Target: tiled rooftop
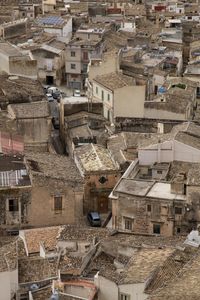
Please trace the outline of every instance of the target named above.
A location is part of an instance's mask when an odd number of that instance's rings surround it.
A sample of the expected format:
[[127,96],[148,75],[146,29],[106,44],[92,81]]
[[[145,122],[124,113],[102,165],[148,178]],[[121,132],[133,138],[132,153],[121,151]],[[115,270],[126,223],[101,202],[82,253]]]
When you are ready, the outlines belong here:
[[76,149],[75,152],[76,159],[77,159],[81,167],[83,173],[91,172],[95,172],[102,171],[100,172],[107,171],[117,171],[119,168],[117,164],[114,161],[109,150],[105,148],[102,146],[95,144],[88,144]]
[[129,86],[134,85],[134,81],[132,77],[129,77],[120,73],[107,73],[109,74],[99,75],[94,78],[94,81],[103,86],[113,91],[116,89],[126,87],[124,86]]
[[25,245],[27,248],[28,253],[26,254],[28,255],[36,253],[39,253],[40,249],[40,243],[44,243],[43,244],[46,250],[50,251],[55,249],[56,248],[57,238],[62,227],[58,226],[54,226],[56,227],[48,227],[32,229],[29,229],[22,231],[22,237],[24,234]]

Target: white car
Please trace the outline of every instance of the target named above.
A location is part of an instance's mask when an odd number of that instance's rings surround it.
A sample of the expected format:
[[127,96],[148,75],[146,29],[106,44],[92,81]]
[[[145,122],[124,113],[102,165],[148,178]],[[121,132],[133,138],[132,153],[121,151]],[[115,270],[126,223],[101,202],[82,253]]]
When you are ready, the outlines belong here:
[[52,95],[48,93],[47,95],[46,93],[47,98],[49,102],[53,102],[54,100],[53,96]]
[[73,96],[78,97],[82,96],[81,95],[81,91],[77,89],[75,91],[74,89]]

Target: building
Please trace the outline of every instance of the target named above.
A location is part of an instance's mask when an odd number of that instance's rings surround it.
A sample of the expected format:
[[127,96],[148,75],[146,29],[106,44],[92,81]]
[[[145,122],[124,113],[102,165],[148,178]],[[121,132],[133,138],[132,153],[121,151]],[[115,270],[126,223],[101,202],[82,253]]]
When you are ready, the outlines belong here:
[[66,76],[66,80],[68,88],[75,89],[79,89],[81,90],[85,88],[86,78],[87,78],[88,66],[91,56],[101,56],[102,48],[102,46],[101,39],[99,38],[95,40],[91,39],[89,40],[77,38],[69,42],[66,48],[65,68]]
[[135,81],[130,77],[126,76],[121,73],[108,73],[108,74],[96,76],[92,81],[91,86],[92,92],[89,94],[92,95],[92,101],[97,100],[102,101],[103,105],[103,116],[107,119],[112,123],[114,123],[116,117],[136,117],[140,118],[143,117],[144,110],[145,90],[145,85],[136,85]]
[[25,35],[27,31],[27,19],[20,19],[15,21],[6,23],[0,25],[0,35],[3,39],[8,40],[14,38],[16,38],[22,35]]
[[0,106],[2,110],[6,111],[9,104],[26,103],[41,101],[46,100],[45,96],[44,91],[40,82],[39,81],[24,77],[20,76],[19,76],[0,75],[0,89],[1,93]]
[[24,53],[17,47],[13,45],[8,42],[1,42],[0,45],[0,71],[6,73],[10,75],[14,75],[21,76],[33,79],[37,79],[37,60],[33,59],[29,51]]
[[[167,139],[163,141],[158,137],[158,151],[154,159],[148,161],[148,158],[153,158],[153,148],[156,144],[152,143],[155,137],[149,139],[145,139],[141,143],[152,145],[145,148],[152,152],[143,152],[144,148],[141,145],[138,150],[138,156],[139,160],[135,160],[126,171],[114,189],[110,196],[112,204],[113,228],[122,231],[134,232],[152,234],[159,234],[168,236],[188,232],[199,223],[199,209],[198,202],[195,197],[199,192],[198,183],[195,179],[195,168],[197,173],[199,168],[198,147],[198,126],[191,124],[178,125],[179,130],[173,135],[162,135]],[[174,144],[170,145],[170,139]],[[169,155],[173,152],[173,156]]]
[[0,172],[1,180],[0,184],[1,204],[1,229],[8,230],[17,229],[23,226],[27,223],[27,210],[29,202],[31,198],[31,183],[30,178],[27,171],[26,166],[21,155],[13,155],[2,155],[0,159]]
[[112,157],[109,151],[104,147],[100,145],[89,143],[91,144],[84,145],[74,150],[74,160],[78,168],[81,175],[84,179],[84,213],[91,211],[97,211],[100,213],[107,213],[111,208],[111,204],[108,199],[108,195],[118,180],[119,176],[119,166],[115,162]]
[[68,16],[64,18],[58,15],[47,15],[49,16],[39,17],[37,20],[38,27],[44,30],[44,32],[45,32],[56,35],[57,39],[62,42],[67,43],[68,43],[72,35],[72,17],[70,16]]
[[[17,296],[16,295],[18,288],[18,268],[17,247],[17,243],[16,239],[13,241],[7,242],[3,245],[1,245],[0,250],[0,262],[1,260],[0,269],[0,282],[1,298],[2,300],[13,299]],[[1,236],[2,240],[3,242],[3,238]]]
[[51,126],[52,126],[51,122],[51,118],[50,114],[49,105],[47,101],[40,101],[36,102],[16,104],[10,104],[7,109],[10,117],[15,122],[18,133],[23,136],[24,140],[25,149],[31,151],[47,152],[49,147],[50,141]]
[[79,147],[83,145],[91,143],[96,144],[106,145],[106,139],[107,135],[105,132],[105,128],[106,120],[102,115],[85,111],[81,111],[65,117],[65,137],[64,135],[65,144],[67,147],[67,152],[73,156],[74,150]]
[[60,85],[63,83],[65,76],[65,56],[64,58],[65,50],[65,44],[62,42],[56,41],[55,39],[51,41],[51,42],[37,46],[31,52],[33,56],[33,57],[37,62],[37,73],[38,79],[42,82],[46,83],[48,85]]
[[31,196],[32,196],[31,204],[28,209],[28,225],[33,227],[52,226],[69,223],[67,224],[79,223],[83,215],[83,180],[75,164],[69,157],[61,156],[54,154],[40,153],[36,154],[27,154],[26,159],[32,182]]

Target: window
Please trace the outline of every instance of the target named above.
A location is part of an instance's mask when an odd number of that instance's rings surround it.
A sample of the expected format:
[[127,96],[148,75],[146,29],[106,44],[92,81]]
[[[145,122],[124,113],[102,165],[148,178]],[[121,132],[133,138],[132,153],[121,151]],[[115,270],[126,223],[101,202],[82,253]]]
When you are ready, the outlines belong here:
[[71,69],[76,69],[76,64],[71,64]]
[[156,234],[160,234],[160,224],[153,224],[153,233]]
[[181,215],[182,213],[182,208],[180,207],[175,207],[175,214]]
[[181,231],[181,228],[179,226],[177,229],[177,233],[178,235]]
[[55,211],[59,211],[62,210],[62,196],[54,196],[54,209]]
[[96,87],[96,93],[98,96],[98,87]]
[[77,54],[73,51],[71,51],[71,57],[75,57],[76,55]]
[[18,199],[9,199],[9,211],[15,212],[19,210],[18,205]]
[[147,206],[147,212],[151,212],[151,205],[149,203]]
[[88,60],[88,52],[83,52],[83,60]]
[[126,294],[122,293],[124,294],[120,293],[120,300],[130,300],[130,295]]
[[126,230],[132,230],[133,228],[133,219],[125,217],[124,220],[124,226]]
[[88,64],[83,64],[83,72],[86,73],[88,68]]
[[103,184],[109,180],[105,177],[103,176],[102,175],[99,179],[99,181],[102,185]]
[[162,170],[157,170],[157,174],[163,175],[162,174]]
[[107,95],[107,100],[110,101],[110,94]]
[[104,101],[104,91],[102,89],[101,96],[102,101]]

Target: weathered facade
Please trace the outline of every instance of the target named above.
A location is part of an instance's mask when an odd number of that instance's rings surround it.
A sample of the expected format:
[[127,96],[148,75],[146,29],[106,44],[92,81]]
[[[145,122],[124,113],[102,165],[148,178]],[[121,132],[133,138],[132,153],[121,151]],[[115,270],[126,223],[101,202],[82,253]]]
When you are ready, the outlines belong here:
[[80,172],[84,179],[84,213],[91,211],[98,211],[101,213],[106,213],[111,210],[111,204],[108,199],[108,196],[113,187],[114,187],[120,176],[119,167],[112,158],[108,150],[102,146],[95,144],[89,144],[76,149],[75,148],[74,155],[74,159],[77,166]]

